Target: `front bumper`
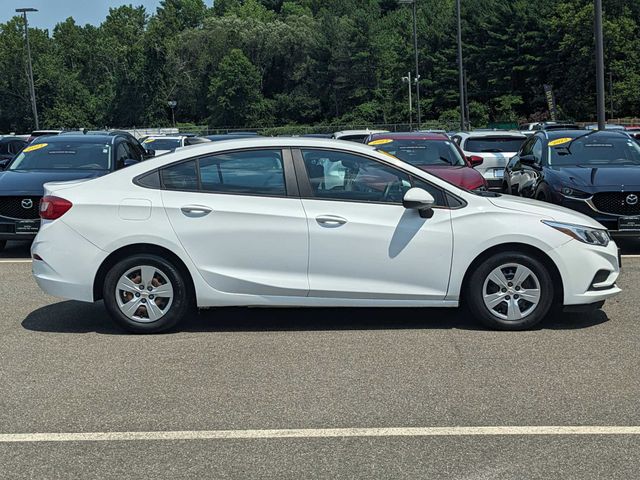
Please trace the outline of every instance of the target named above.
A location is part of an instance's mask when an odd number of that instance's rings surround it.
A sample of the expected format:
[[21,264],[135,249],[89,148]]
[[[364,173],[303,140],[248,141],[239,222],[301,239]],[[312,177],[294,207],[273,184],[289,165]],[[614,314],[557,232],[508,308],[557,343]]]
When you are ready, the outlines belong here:
[[[614,241],[611,241],[607,247],[592,246],[580,242],[576,240],[572,240],[558,248],[547,252],[559,270],[563,281],[564,299],[563,303],[565,307],[572,306],[596,304],[604,301],[622,292],[616,284],[620,271],[618,248]],[[596,274],[603,271],[608,273],[606,279],[595,281]]]

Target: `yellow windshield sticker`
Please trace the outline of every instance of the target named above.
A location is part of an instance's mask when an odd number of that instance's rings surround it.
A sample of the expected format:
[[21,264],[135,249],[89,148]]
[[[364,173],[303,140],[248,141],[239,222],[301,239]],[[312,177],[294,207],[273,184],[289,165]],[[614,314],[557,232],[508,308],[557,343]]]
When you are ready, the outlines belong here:
[[395,140],[391,139],[380,139],[378,140],[374,140],[368,143],[368,145],[373,146],[381,145],[391,143]]
[[570,142],[574,139],[573,138],[565,137],[561,138],[559,138],[555,140],[549,142],[548,146],[555,146]]
[[37,144],[29,146],[25,148],[24,148],[23,152],[26,153],[44,148],[45,147],[49,145],[46,143],[40,143],[42,144]]
[[144,144],[153,142],[156,140],[153,138],[149,138],[143,141],[143,143],[146,143]]

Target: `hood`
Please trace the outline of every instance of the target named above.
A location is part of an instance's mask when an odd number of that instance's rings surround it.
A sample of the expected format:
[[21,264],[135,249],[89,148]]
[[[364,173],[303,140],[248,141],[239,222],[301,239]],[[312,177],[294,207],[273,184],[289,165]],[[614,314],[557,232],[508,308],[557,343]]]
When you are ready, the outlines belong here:
[[499,197],[489,198],[487,199],[497,207],[521,212],[538,216],[544,219],[596,228],[605,229],[602,225],[590,217],[569,209],[553,204],[536,200],[508,195],[503,195]]
[[40,170],[26,171],[14,170],[0,172],[0,194],[5,195],[42,195],[44,191],[44,184],[50,182],[58,182],[82,179],[89,179],[104,175],[107,171],[67,170],[62,171],[46,170]]
[[636,166],[601,166],[594,168],[583,166],[559,166],[549,168],[558,178],[569,186],[584,187],[615,187],[619,190],[623,185],[625,190],[635,190],[640,189],[640,167]]
[[450,166],[427,165],[423,166],[417,167],[447,181],[468,190],[472,190],[486,185],[484,178],[479,172],[472,168],[467,166]]

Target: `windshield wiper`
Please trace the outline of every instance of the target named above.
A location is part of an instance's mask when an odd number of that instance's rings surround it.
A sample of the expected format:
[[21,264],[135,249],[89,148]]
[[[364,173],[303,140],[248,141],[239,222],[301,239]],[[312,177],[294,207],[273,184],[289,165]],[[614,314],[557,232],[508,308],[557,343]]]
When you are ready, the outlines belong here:
[[572,154],[570,148],[573,143],[579,139],[584,138],[594,133],[598,132],[598,130],[595,130],[579,136],[573,139],[565,146],[560,146],[556,147],[556,150],[562,149],[567,151],[569,153],[567,154]]

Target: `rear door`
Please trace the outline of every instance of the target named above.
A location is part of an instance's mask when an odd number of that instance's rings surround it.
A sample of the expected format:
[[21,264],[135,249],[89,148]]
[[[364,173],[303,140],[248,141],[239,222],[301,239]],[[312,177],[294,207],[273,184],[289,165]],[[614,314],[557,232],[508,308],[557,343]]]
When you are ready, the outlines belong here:
[[269,148],[265,149],[239,150],[196,158],[174,164],[161,170],[162,194],[164,204],[171,223],[184,248],[210,286],[222,292],[274,296],[306,296],[309,289],[307,273],[309,239],[306,217],[299,197],[291,163],[291,155],[288,149]]
[[[354,299],[400,300],[417,302],[442,300],[446,296],[449,280],[453,241],[450,212],[447,207],[443,190],[424,182],[420,182],[404,172],[377,159],[336,150],[322,149],[294,150],[294,155],[303,205],[307,214],[309,233],[309,280],[311,297],[338,297]],[[418,186],[431,192],[440,207],[433,209],[433,217],[422,219],[416,210],[407,210],[402,205],[403,194],[412,186]]]

